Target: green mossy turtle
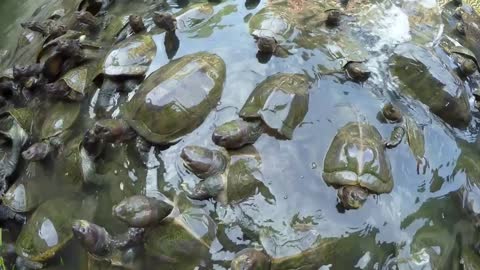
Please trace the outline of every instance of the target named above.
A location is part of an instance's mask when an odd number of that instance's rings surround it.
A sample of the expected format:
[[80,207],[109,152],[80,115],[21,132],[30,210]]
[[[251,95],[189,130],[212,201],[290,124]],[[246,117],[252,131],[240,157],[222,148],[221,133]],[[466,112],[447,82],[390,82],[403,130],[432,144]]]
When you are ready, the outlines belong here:
[[[373,269],[375,264],[387,259],[385,254],[387,254],[386,250],[393,253],[394,249],[392,245],[379,244],[371,233],[369,236],[354,234],[345,237],[335,238],[324,238],[320,239],[309,248],[292,255],[284,256],[274,256],[266,253],[263,249],[255,248],[246,248],[236,253],[230,265],[230,270],[280,270],[303,269],[323,269],[322,267],[329,265],[339,269],[349,269],[354,268],[365,254],[365,250],[369,250],[367,254],[371,254],[376,258],[365,262],[365,269]],[[358,241],[362,241],[362,249],[358,249]],[[343,260],[337,260],[342,255],[348,254]]]
[[376,128],[369,124],[361,122],[350,122],[340,129],[334,138],[326,154],[324,162],[323,178],[326,183],[338,187],[345,187],[338,190],[339,199],[346,208],[351,208],[355,209],[361,207],[366,199],[368,193],[380,194],[385,193],[389,193],[393,188],[394,183],[391,171],[391,165],[385,153],[385,145],[380,134]]
[[107,55],[99,73],[100,74],[95,81],[103,81],[98,96],[96,107],[97,111],[105,110],[111,103],[113,95],[118,91],[128,92],[133,90],[143,78],[145,74],[148,70],[153,59],[156,54],[156,46],[154,41],[150,35],[136,35],[115,45]]
[[91,81],[91,66],[81,66],[70,70],[54,83],[46,84],[43,88],[49,97],[62,100],[69,101],[80,101],[84,99],[87,94],[87,89]]
[[432,51],[426,48],[407,43],[397,46],[392,57],[390,59],[390,71],[395,76],[399,83],[400,90],[428,106],[431,112],[435,114],[449,124],[455,127],[462,128],[467,127],[471,119],[471,113],[467,94],[462,81],[453,71],[448,69]]
[[250,95],[239,114],[241,119],[234,120],[223,124],[217,127],[212,134],[212,139],[215,144],[230,149],[236,149],[248,144],[253,144],[265,131],[271,131],[278,135],[287,139],[291,139],[295,129],[303,120],[308,110],[309,100],[309,91],[310,83],[308,77],[302,74],[295,74],[279,73],[269,77],[258,85]]
[[181,157],[184,165],[188,170],[202,179],[195,187],[193,191],[187,195],[190,199],[203,200],[213,198],[223,204],[233,203],[237,203],[245,200],[259,192],[265,195],[266,198],[271,198],[272,196],[262,181],[261,164],[261,160],[259,154],[253,146],[249,146],[235,151],[225,152],[214,150],[199,146],[188,146],[182,149]]
[[[199,264],[199,262],[208,258],[210,246],[216,235],[217,225],[204,210],[192,207],[191,202],[184,196],[177,196],[172,204],[168,199],[147,198],[142,196],[129,198],[117,205],[114,209],[114,215],[130,226],[140,225],[145,227],[144,247],[147,256],[157,263],[174,267],[173,269],[190,269]],[[189,260],[185,260],[188,256]]]
[[[96,205],[95,199],[88,197],[83,199],[79,197],[68,198],[62,197],[61,198],[53,199],[45,202],[38,207],[29,219],[17,238],[15,247],[17,255],[24,260],[42,264],[52,258],[74,237],[71,228],[73,220],[77,218],[84,218],[91,219]],[[61,211],[57,208],[61,205]]]
[[22,153],[23,158],[27,160],[42,160],[50,153],[57,148],[57,149],[64,144],[67,139],[71,137],[73,127],[80,114],[80,109],[81,105],[77,103],[70,103],[61,101],[54,104],[49,113],[44,120],[40,132],[40,137],[42,141],[34,144]]
[[93,260],[110,262],[110,265],[124,267],[128,269],[137,269],[135,268],[131,268],[136,262],[136,254],[129,254],[132,252],[136,253],[139,248],[136,246],[140,246],[143,239],[144,229],[140,228],[130,228],[125,232],[121,234],[113,236],[103,227],[85,220],[73,220],[71,227],[71,231],[75,237],[85,249]]
[[117,120],[116,125],[112,124],[100,129],[98,136],[104,138],[124,137],[129,138],[124,133],[138,133],[138,138],[154,144],[163,145],[173,144],[192,131],[202,123],[210,112],[217,104],[220,99],[225,81],[226,69],[224,61],[218,55],[202,52],[182,57],[169,63],[153,73],[144,81],[141,87],[124,106],[121,111],[123,120]]
[[425,138],[424,134],[422,130],[416,122],[409,116],[402,113],[398,107],[389,102],[384,105],[382,109],[381,113],[384,118],[390,122],[395,123],[399,123],[402,125],[396,127],[392,134],[390,141],[386,146],[389,148],[397,146],[402,141],[404,136],[406,135],[408,145],[417,162],[417,173],[420,174],[420,165],[424,164],[423,171],[424,175],[428,165],[428,161],[425,157]]

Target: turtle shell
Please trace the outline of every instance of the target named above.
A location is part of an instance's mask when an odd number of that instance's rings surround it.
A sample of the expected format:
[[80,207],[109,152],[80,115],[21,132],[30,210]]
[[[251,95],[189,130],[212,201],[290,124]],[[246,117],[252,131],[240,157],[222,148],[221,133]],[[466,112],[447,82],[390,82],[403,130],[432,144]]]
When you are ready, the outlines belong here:
[[[167,262],[177,265],[176,269],[193,269],[192,265],[196,265],[199,260],[207,258],[209,254],[210,245],[215,238],[216,230],[216,224],[211,218],[200,209],[191,208],[184,211],[178,216],[173,219],[165,220],[155,227],[146,235],[145,248],[147,254],[163,259]],[[188,257],[188,261],[184,259]]]
[[192,5],[176,17],[177,25],[177,31],[190,31],[195,29],[204,22],[208,20],[214,15],[214,11],[213,6],[209,3],[202,3],[200,4]]
[[474,53],[470,50],[465,47],[461,46],[455,46],[449,50],[451,51],[449,52],[461,55],[470,59],[474,60],[478,68],[478,65],[479,67],[477,59]]
[[77,119],[80,113],[80,109],[81,105],[77,103],[57,102],[53,106],[50,110],[43,123],[40,134],[42,139],[47,139],[58,136],[71,128]]
[[43,163],[37,162],[30,162],[24,170],[18,180],[7,190],[2,199],[3,204],[16,212],[28,212],[36,208],[41,203],[53,195],[51,194],[52,188],[44,188],[51,183],[51,176]]
[[324,168],[323,179],[330,185],[338,186],[353,185],[357,185],[366,188],[374,193],[387,193],[391,191],[393,187],[393,181],[390,164],[385,154],[385,148],[380,134],[376,128],[366,123],[350,122],[339,131],[334,138],[326,155],[324,162]]
[[249,30],[252,35],[259,37],[272,37],[281,42],[290,39],[294,32],[294,21],[291,14],[288,12],[288,8],[278,5],[271,5],[261,10],[250,19],[249,24]]
[[281,73],[270,76],[256,87],[247,100],[240,112],[240,116],[245,119],[262,119],[266,125],[288,139],[291,139],[295,129],[303,120],[308,110],[309,98],[308,88],[310,84],[307,76],[302,74],[290,74]]
[[464,85],[461,79],[457,76],[453,70],[448,69],[444,63],[429,49],[411,44],[402,44],[397,46],[392,57],[390,59],[390,70],[397,80],[399,84],[400,90],[428,106],[431,112],[435,114],[454,127],[463,128],[468,125],[472,117],[468,100],[468,96]]
[[40,205],[22,229],[16,241],[16,254],[29,260],[37,262],[42,262],[51,258],[68,242],[72,239],[73,235],[71,228],[72,220],[80,218],[86,218],[90,219],[95,208],[95,201],[87,199],[83,201],[77,198],[59,198],[47,201]]
[[83,96],[85,95],[85,90],[87,86],[88,71],[88,67],[83,66],[82,67],[76,68],[69,71],[61,78],[72,90]]
[[209,113],[217,104],[222,94],[226,73],[226,67],[224,62],[218,55],[201,52],[185,56],[169,63],[150,75],[143,83],[141,87],[124,108],[124,118],[135,131],[150,142],[158,144],[166,144],[173,143],[196,128],[202,123]]
[[108,53],[103,66],[103,71],[105,75],[112,76],[118,76],[122,75],[133,76],[143,76],[147,71],[156,53],[156,46],[154,41],[150,35],[136,35],[114,46],[112,50]]

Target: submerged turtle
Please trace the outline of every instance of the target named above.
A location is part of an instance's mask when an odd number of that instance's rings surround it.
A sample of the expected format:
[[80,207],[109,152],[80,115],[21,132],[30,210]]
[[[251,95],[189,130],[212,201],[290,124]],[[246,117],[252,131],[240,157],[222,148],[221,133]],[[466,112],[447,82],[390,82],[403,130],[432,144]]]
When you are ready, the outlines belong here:
[[29,134],[33,125],[33,113],[28,109],[12,109],[0,115],[0,137],[1,141],[0,146],[0,193],[2,196],[7,188],[7,178],[12,175],[16,168],[19,160],[22,149],[26,144],[29,138]]
[[76,121],[80,113],[80,104],[75,103],[73,104],[65,102],[57,102],[51,109],[43,122],[40,134],[41,142],[34,144],[22,153],[22,156],[27,160],[42,160],[51,152],[56,148],[60,147],[72,134],[72,128]]
[[338,192],[339,198],[345,208],[357,208],[361,207],[367,198],[368,193],[380,194],[383,193],[388,193],[392,190],[394,185],[390,163],[385,153],[385,145],[380,134],[376,128],[366,123],[360,122],[351,122],[341,128],[334,138],[325,156],[324,165],[323,178],[327,184],[340,187]]
[[[262,181],[262,175],[260,170],[261,162],[259,154],[253,146],[246,147],[239,150],[227,153],[198,146],[187,146],[182,151],[181,156],[183,163],[187,169],[202,179],[187,197],[198,200],[204,200],[214,198],[223,204],[240,202],[254,195],[259,191],[264,193],[266,188]],[[266,197],[272,196],[269,192]]]
[[284,43],[290,39],[294,32],[294,20],[291,13],[290,15],[283,6],[277,5],[272,5],[263,9],[254,15],[249,21],[249,27],[250,33],[256,41],[260,53],[271,54],[283,57],[288,56],[288,52],[285,47],[278,45]]
[[396,47],[393,55],[390,59],[390,70],[400,83],[400,89],[415,98],[429,107],[430,111],[438,116],[452,126],[461,128],[466,126],[470,123],[471,115],[470,108],[467,95],[464,84],[456,74],[447,68],[434,53],[426,48],[410,44],[403,44]]
[[[79,198],[57,198],[45,202],[39,206],[22,229],[16,241],[16,254],[24,260],[36,263],[43,263],[52,258],[72,239],[73,235],[71,228],[73,219],[83,218],[90,219],[95,208],[95,201],[91,198],[87,198],[83,200]],[[61,205],[61,211],[57,208]]]
[[242,119],[233,120],[217,127],[213,132],[212,139],[217,145],[230,149],[239,148],[247,144],[252,144],[259,138],[261,134],[267,131],[271,131],[284,138],[291,139],[295,129],[303,120],[308,110],[309,98],[309,89],[310,83],[308,77],[302,74],[292,74],[280,73],[271,76],[258,85],[250,95],[239,114]]
[[[114,131],[123,131],[129,133],[133,130],[144,139],[151,143],[165,145],[174,143],[198,127],[217,104],[222,93],[225,79],[226,69],[224,61],[217,55],[202,52],[184,56],[173,61],[151,74],[143,83],[141,87],[123,108],[123,120],[116,121],[117,127],[112,126],[108,129],[103,129],[102,133],[97,135],[110,138]],[[117,136],[126,135],[121,133]]]
[[41,203],[46,200],[53,197],[52,190],[56,190],[58,188],[44,188],[48,185],[52,184],[52,177],[51,168],[40,162],[30,162],[22,171],[19,177],[13,185],[7,190],[2,199],[3,204],[12,210],[18,213],[23,213],[32,211]]
[[[373,235],[369,234],[368,236],[356,234],[353,234],[346,237],[336,238],[323,238],[316,243],[311,247],[295,254],[287,256],[282,256],[278,257],[269,255],[266,251],[260,248],[246,248],[236,253],[230,265],[230,270],[279,270],[302,269],[322,269],[323,266],[332,265],[336,268],[341,269],[352,269],[364,255],[366,249],[369,254],[373,254],[375,258],[364,262],[366,269],[374,269],[376,263],[386,260],[385,251],[393,252],[394,249],[392,245],[378,244]],[[357,241],[362,241],[362,249],[355,248]],[[342,261],[337,258],[343,254],[348,254]]]
[[473,53],[473,52],[466,48],[462,46],[455,46],[449,50],[450,53],[452,57],[456,63],[458,65],[461,72],[461,75],[467,76],[471,75],[477,71],[478,69],[478,63],[476,57]]
[[136,246],[140,245],[143,239],[144,229],[140,228],[130,228],[124,233],[113,237],[106,229],[96,224],[83,220],[74,220],[71,229],[75,238],[79,241],[89,254],[94,260],[107,261],[116,266],[127,266],[134,263],[131,259],[129,252]]
[[[189,269],[197,265],[199,261],[208,258],[210,246],[216,235],[216,223],[203,210],[190,207],[191,205],[187,198],[181,197],[176,197],[173,208],[171,203],[166,199],[156,199],[155,198],[137,197],[128,198],[114,207],[114,215],[130,226],[142,226],[146,227],[144,248],[148,256],[167,264],[176,267],[173,269]],[[183,204],[184,199],[187,203],[186,208]],[[184,260],[187,256],[190,260]]]
[[102,109],[108,107],[115,92],[120,91],[130,91],[138,85],[149,68],[150,64],[156,53],[156,46],[151,36],[147,35],[136,35],[131,38],[124,41],[114,46],[107,56],[102,67],[101,76],[103,80],[99,94],[97,103],[97,107]]
[[400,123],[403,125],[395,127],[395,128],[391,135],[390,141],[386,144],[387,148],[395,147],[400,143],[405,135],[406,135],[409,147],[417,162],[417,173],[420,174],[420,165],[424,164],[423,171],[424,175],[428,165],[428,161],[425,157],[425,140],[423,132],[417,123],[411,117],[407,115],[403,115],[398,108],[390,102],[384,105],[381,112],[384,118],[391,122],[396,123]]

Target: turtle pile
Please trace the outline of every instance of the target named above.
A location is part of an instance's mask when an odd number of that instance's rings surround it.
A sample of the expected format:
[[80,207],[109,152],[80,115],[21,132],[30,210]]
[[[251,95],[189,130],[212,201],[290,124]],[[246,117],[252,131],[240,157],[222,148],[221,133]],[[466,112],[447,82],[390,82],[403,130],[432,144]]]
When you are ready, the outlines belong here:
[[480,214],[480,143],[478,125],[480,118],[480,46],[480,19],[477,1],[432,1],[306,0],[226,0],[220,1],[102,0],[57,0],[40,5],[29,19],[20,23],[17,45],[1,54],[0,97],[0,221],[4,235],[0,253],[9,269],[230,269],[235,270],[334,269],[480,269],[478,218]]

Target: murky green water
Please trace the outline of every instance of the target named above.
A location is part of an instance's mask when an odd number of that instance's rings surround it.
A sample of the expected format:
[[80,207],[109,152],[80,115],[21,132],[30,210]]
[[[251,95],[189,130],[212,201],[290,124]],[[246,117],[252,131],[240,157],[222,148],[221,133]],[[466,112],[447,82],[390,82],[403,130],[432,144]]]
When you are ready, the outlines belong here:
[[[249,18],[263,9],[270,1],[262,0],[257,6],[246,5],[244,0],[227,0],[214,5],[215,15],[204,26],[177,34],[180,44],[174,58],[201,51],[213,52],[222,57],[227,67],[227,77],[220,103],[199,128],[168,149],[153,149],[145,166],[133,152],[134,143],[109,146],[99,166],[108,183],[83,191],[96,198],[98,205],[94,221],[115,235],[127,228],[111,216],[112,205],[133,194],[144,194],[155,197],[162,193],[172,200],[196,180],[180,165],[179,154],[184,146],[193,144],[214,147],[210,135],[216,126],[234,118],[255,86],[269,76],[279,72],[304,73],[314,79],[310,92],[308,112],[302,124],[296,129],[292,140],[280,140],[265,134],[254,144],[262,160],[262,179],[270,194],[269,199],[260,194],[238,204],[227,206],[212,202],[192,202],[195,206],[208,212],[217,224],[217,235],[210,248],[210,256],[198,269],[227,269],[235,253],[246,247],[261,243],[269,255],[280,257],[297,254],[312,247],[318,239],[335,238],[356,239],[346,242],[323,269],[460,269],[461,255],[478,240],[475,225],[464,212],[458,190],[465,185],[475,190],[479,175],[476,163],[480,161],[479,148],[476,144],[478,113],[474,108],[474,118],[466,130],[453,129],[431,113],[419,102],[401,94],[389,76],[387,59],[396,45],[411,41],[429,46],[441,31],[440,11],[434,1],[375,1],[356,11],[361,27],[353,34],[361,36],[368,51],[368,65],[373,71],[372,79],[363,84],[346,81],[342,75],[321,75],[333,70],[338,65],[334,56],[336,42],[342,34],[342,29],[328,29],[323,26],[316,30],[322,37],[318,44],[299,45],[289,41],[291,55],[286,58],[274,57],[266,63],[260,63],[256,57],[256,47],[247,27]],[[338,205],[335,190],[322,180],[324,157],[337,131],[352,119],[349,115],[353,107],[361,117],[377,128],[385,139],[395,126],[377,121],[377,114],[386,100],[395,102],[422,127],[425,138],[425,156],[429,166],[417,172],[417,162],[405,142],[387,153],[391,163],[394,185],[392,193],[370,197],[361,209],[344,211]],[[15,47],[21,31],[19,23],[27,20],[36,9],[44,3],[51,4],[60,2],[4,0],[0,4],[0,51],[4,68]],[[108,269],[104,267],[95,268],[87,263],[86,255],[77,242],[73,241],[50,264],[52,269]],[[125,16],[149,9],[151,2],[118,0],[110,13]],[[98,90],[91,92],[84,105],[78,131],[83,133],[96,118],[93,108]],[[45,179],[28,179],[42,183],[35,188],[56,197],[68,191],[61,190],[63,177],[49,177]],[[428,29],[415,30],[410,19],[415,10],[430,10],[435,19]],[[153,36],[157,46],[157,53],[149,72],[154,71],[170,61],[165,51],[164,33]],[[302,10],[305,0],[291,1],[286,7],[293,16]],[[171,12],[177,12],[188,3],[171,0]],[[155,264],[144,269],[177,269]],[[112,110],[113,117],[119,117],[119,111],[116,105]],[[52,160],[54,171],[59,161]],[[23,162],[19,168],[29,166]]]

